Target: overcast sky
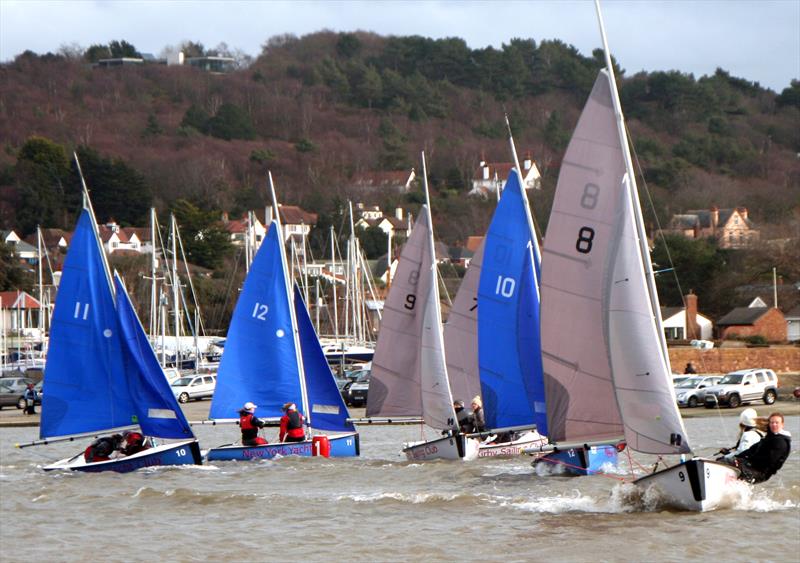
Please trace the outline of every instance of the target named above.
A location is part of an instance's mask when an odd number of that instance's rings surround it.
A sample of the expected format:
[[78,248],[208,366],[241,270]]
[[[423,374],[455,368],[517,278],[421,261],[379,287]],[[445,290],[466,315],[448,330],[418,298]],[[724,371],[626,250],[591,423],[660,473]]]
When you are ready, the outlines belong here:
[[[339,31],[367,30],[384,35],[413,35],[464,38],[472,48],[503,44],[513,38],[560,39],[587,55],[601,44],[592,2],[587,0],[401,1],[274,1],[78,0],[0,0],[0,60],[7,61],[27,49],[39,53],[56,52],[60,46],[76,43],[83,47],[125,38],[141,52],[157,54],[165,47],[187,40],[198,41],[208,48],[223,42],[256,57],[267,38],[286,33],[301,35],[324,29]],[[800,75],[800,0],[604,0],[603,9],[611,51],[629,75],[639,70],[679,70],[699,77],[721,67],[735,76],[756,81],[779,92]]]

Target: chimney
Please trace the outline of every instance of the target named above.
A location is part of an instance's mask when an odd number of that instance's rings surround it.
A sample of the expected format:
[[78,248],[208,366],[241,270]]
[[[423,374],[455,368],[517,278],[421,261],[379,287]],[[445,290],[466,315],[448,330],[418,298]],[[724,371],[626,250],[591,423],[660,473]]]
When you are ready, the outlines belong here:
[[523,162],[523,168],[525,171],[530,170],[530,169],[532,165],[532,156],[530,152],[526,152],[524,161]]
[[403,219],[403,210],[401,207],[397,207],[395,210],[395,215],[396,219],[401,220]]
[[716,229],[719,221],[719,208],[713,205],[710,209],[710,219],[712,232],[716,233]]
[[483,172],[483,180],[489,180],[490,175],[490,171],[489,166],[484,162],[486,161],[482,161],[481,164]]
[[227,224],[229,221],[229,216],[227,212],[223,211],[222,214],[221,219],[224,224]]
[[693,339],[700,339],[700,332],[699,327],[696,321],[698,310],[697,305],[698,299],[691,289],[689,294],[684,296],[686,321],[686,338],[690,340]]

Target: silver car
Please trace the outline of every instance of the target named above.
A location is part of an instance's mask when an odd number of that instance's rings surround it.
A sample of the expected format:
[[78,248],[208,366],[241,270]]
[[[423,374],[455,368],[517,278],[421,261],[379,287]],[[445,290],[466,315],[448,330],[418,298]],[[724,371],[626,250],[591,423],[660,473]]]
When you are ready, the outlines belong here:
[[681,407],[689,407],[693,408],[703,403],[706,388],[717,384],[722,376],[693,376],[685,379],[675,385],[675,394],[677,403]]
[[186,403],[191,399],[200,400],[204,398],[211,398],[214,392],[216,383],[216,376],[212,375],[197,375],[193,376],[185,376],[177,379],[170,384],[174,395],[180,403]]

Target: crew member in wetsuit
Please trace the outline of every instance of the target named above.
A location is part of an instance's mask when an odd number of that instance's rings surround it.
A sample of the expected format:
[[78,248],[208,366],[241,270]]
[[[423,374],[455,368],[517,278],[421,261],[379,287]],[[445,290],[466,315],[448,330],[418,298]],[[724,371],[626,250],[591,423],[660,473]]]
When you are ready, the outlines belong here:
[[89,463],[109,460],[112,454],[120,449],[123,438],[121,434],[115,434],[111,436],[98,438],[87,447],[84,453],[84,459]]
[[124,440],[124,445],[120,450],[123,455],[128,456],[138,453],[147,449],[150,447],[146,439],[141,433],[133,431],[126,431],[121,434]]
[[767,480],[782,467],[790,452],[791,436],[789,432],[784,429],[784,415],[776,412],[769,415],[769,428],[765,437],[747,450],[736,456],[737,466],[741,472],[740,479],[753,483],[759,483]]
[[268,443],[266,439],[258,435],[258,430],[266,426],[265,422],[257,418],[254,414],[257,407],[253,402],[247,402],[239,412],[240,417],[239,422],[242,437],[240,442],[246,446],[253,446],[264,445]]
[[472,401],[471,405],[473,410],[472,419],[473,417],[473,432],[485,432],[486,428],[484,410],[483,412],[482,401],[480,396],[475,396]]
[[286,403],[283,407],[284,414],[280,420],[279,442],[302,442],[305,440],[304,419],[303,415],[298,411],[294,403]]
[[456,400],[453,404],[457,419],[457,423],[460,431],[464,433],[468,433],[472,432],[473,425],[472,422],[472,415],[465,408],[464,400]]

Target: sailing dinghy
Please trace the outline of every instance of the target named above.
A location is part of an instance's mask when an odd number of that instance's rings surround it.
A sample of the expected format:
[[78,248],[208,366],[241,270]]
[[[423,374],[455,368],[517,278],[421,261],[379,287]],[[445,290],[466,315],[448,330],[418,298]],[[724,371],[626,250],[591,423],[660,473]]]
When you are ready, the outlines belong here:
[[279,456],[359,456],[359,438],[352,423],[348,421],[349,415],[297,287],[292,291],[279,223],[274,220],[253,261],[233,315],[217,377],[217,382],[209,417],[216,420],[234,419],[246,401],[257,404],[260,418],[277,420],[282,415],[282,405],[289,402],[301,405],[308,428],[336,434],[319,434],[300,442],[275,443],[248,447],[238,442],[209,449],[207,456],[208,461],[269,459]]
[[477,459],[479,440],[458,433],[444,350],[436,264],[429,204],[423,206],[412,232],[402,251],[392,285],[386,300],[373,362],[366,412],[367,417],[384,417],[388,418],[421,417],[427,425],[443,433],[439,438],[404,444],[403,451],[409,460],[418,461],[440,459]]
[[101,245],[90,209],[83,208],[66,257],[53,316],[48,357],[44,379],[47,391],[43,397],[39,444],[69,439],[118,431],[124,428],[134,429],[149,437],[176,441],[158,444],[138,453],[105,461],[86,462],[82,453],[46,466],[44,470],[106,471],[127,472],[145,467],[202,463],[198,443],[171,390],[119,277],[115,275],[114,289],[111,284]]
[[634,484],[641,488],[656,487],[666,503],[682,509],[698,511],[712,510],[725,501],[727,485],[738,478],[738,469],[698,457],[683,462],[683,456],[692,452],[674,397],[670,366],[639,199],[614,75],[599,6],[596,2],[607,67],[601,70],[577,125],[562,164],[544,245],[542,291],[543,353],[550,439],[586,442],[612,439],[623,434],[630,448],[641,453],[682,455],[682,460],[671,467],[637,479]]

